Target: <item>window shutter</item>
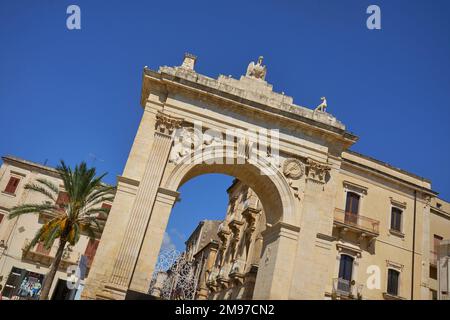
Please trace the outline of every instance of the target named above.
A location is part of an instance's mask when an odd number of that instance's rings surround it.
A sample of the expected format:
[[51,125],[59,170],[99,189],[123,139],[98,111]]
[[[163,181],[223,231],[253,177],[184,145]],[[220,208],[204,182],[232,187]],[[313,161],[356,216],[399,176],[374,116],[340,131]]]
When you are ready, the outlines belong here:
[[52,248],[46,249],[43,242],[40,242],[37,244],[36,251],[37,252],[47,255],[50,253],[51,249]]
[[[100,220],[105,221],[107,220],[108,214],[104,213],[99,213],[97,218]],[[108,204],[104,203],[103,203],[101,207],[101,208],[105,209],[110,210],[112,206]]]
[[90,239],[87,246],[85,251],[85,255],[87,259],[87,267],[90,268],[95,255],[99,244],[99,240]]
[[[434,252],[437,253],[438,253],[439,249],[440,243],[443,239],[444,238],[438,235],[434,235],[434,244],[433,242]],[[1,223],[1,218],[0,221]]]
[[61,209],[69,202],[69,197],[67,192],[61,191],[60,191],[57,198],[56,203]]
[[4,191],[4,192],[12,194],[15,194],[17,188],[20,181],[20,179],[15,177],[10,177],[10,178],[6,187]]

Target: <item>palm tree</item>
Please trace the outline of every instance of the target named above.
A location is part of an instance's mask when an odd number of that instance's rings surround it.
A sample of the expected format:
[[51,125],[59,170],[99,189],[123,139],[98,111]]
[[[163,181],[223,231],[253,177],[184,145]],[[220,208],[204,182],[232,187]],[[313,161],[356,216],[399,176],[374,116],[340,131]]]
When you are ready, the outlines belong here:
[[39,242],[48,250],[52,247],[55,240],[59,239],[58,249],[53,262],[43,284],[40,299],[44,300],[48,299],[50,289],[64,253],[66,244],[73,246],[77,243],[82,233],[88,235],[91,239],[95,238],[95,232],[100,232],[99,215],[107,215],[109,210],[99,205],[105,201],[113,201],[115,187],[103,184],[101,181],[107,173],[96,177],[96,168],[88,168],[85,162],[75,166],[73,171],[62,160],[56,169],[63,182],[64,188],[67,198],[62,204],[58,201],[59,187],[47,179],[38,178],[35,182],[26,184],[25,189],[45,195],[46,200],[39,204],[24,204],[12,208],[7,218],[12,219],[24,214],[38,214],[43,213],[52,217],[39,230],[25,249],[25,254]]

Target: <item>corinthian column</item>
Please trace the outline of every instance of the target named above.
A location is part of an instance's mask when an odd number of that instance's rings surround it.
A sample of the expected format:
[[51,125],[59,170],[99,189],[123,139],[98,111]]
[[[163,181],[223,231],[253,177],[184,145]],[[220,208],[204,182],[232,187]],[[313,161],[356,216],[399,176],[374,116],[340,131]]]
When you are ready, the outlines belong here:
[[123,239],[117,256],[114,265],[108,286],[124,292],[128,289],[131,279],[145,234],[157,193],[171,149],[173,133],[175,129],[181,126],[182,119],[169,116],[159,111],[156,116],[156,129],[154,139],[142,179],[141,180],[139,186],[126,229],[125,235]]

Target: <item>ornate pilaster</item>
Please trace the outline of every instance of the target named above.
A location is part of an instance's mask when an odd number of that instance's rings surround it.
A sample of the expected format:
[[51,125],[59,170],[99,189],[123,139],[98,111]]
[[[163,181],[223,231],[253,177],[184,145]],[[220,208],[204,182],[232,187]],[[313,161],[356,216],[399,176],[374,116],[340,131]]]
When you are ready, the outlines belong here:
[[170,151],[172,143],[172,132],[181,125],[182,119],[169,116],[159,111],[156,116],[155,135],[153,143],[143,176],[140,183],[132,209],[129,221],[126,228],[125,236],[122,241],[118,254],[115,260],[114,266],[110,280],[109,287],[123,291],[128,289],[133,272],[145,234],[157,192]]

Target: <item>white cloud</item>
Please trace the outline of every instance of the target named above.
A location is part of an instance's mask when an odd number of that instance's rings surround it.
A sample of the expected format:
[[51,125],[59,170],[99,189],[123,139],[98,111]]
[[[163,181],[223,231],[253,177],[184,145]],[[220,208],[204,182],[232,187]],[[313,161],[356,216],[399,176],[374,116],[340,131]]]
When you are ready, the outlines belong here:
[[161,247],[161,251],[164,250],[164,251],[175,250],[176,248],[176,247],[172,240],[170,236],[166,231],[164,234],[163,241]]

